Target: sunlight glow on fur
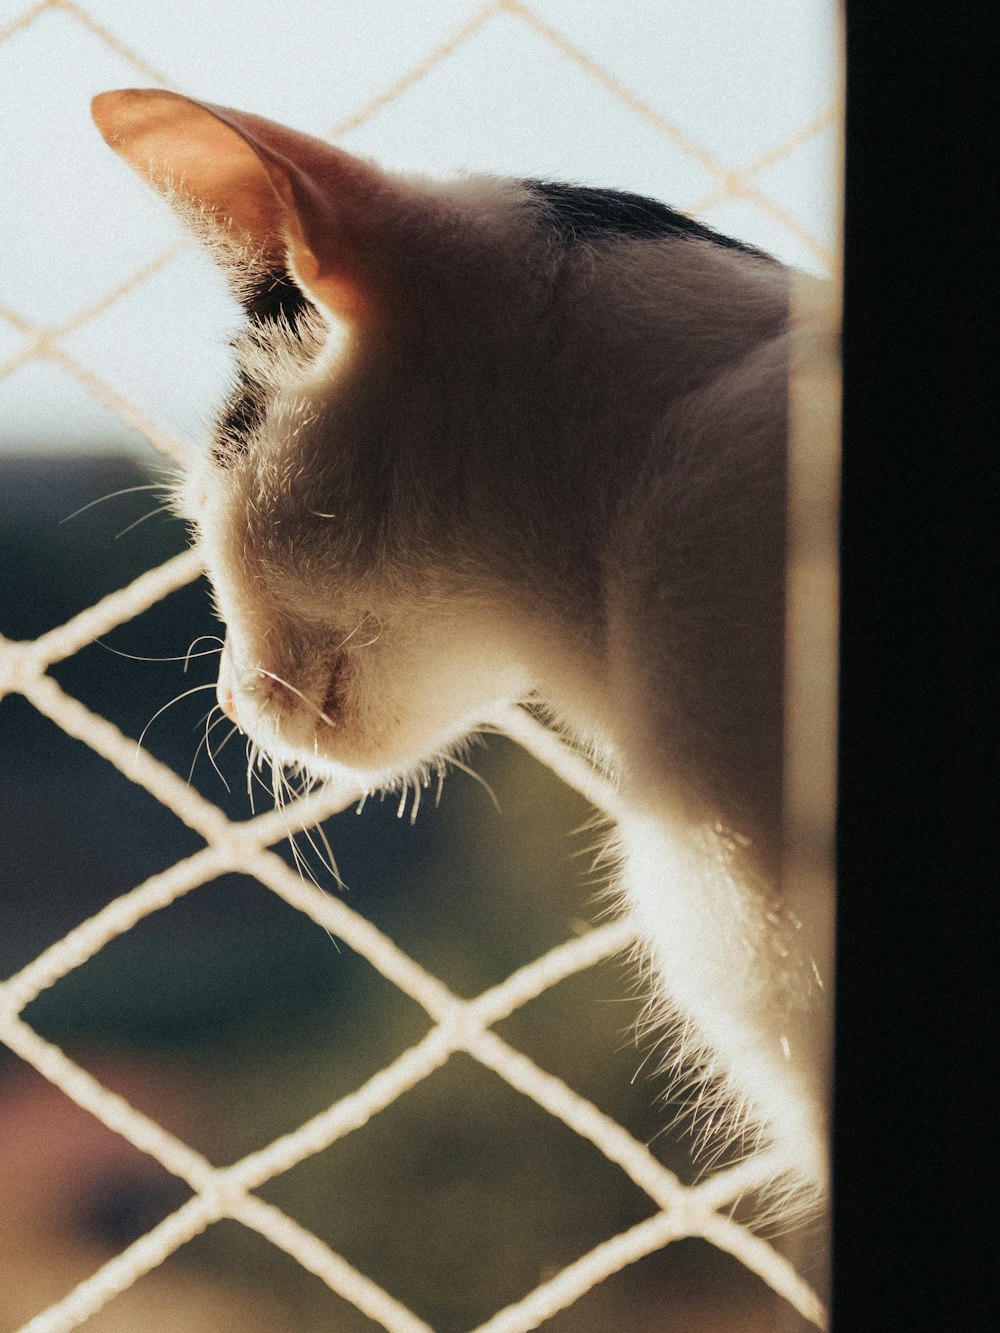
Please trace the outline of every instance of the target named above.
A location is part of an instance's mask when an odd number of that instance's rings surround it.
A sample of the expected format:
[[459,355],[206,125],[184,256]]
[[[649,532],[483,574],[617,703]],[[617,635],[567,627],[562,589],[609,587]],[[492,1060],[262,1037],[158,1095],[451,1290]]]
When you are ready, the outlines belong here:
[[527,700],[613,784],[617,829],[601,857],[616,864],[613,897],[639,930],[635,977],[650,999],[642,1030],[657,1044],[705,1160],[763,1148],[775,1154],[774,1210],[820,1197],[824,1189],[830,1012],[808,935],[783,904],[780,874],[788,367],[812,329],[809,302],[793,328],[786,268],[654,202],[620,194],[474,176],[444,183],[398,176],[267,122],[160,92],[135,93],[102,112],[107,139],[153,182],[220,262],[249,318],[233,345],[241,374],[210,451],[194,461],[176,500],[193,525],[227,635],[219,672],[219,702],[247,737],[248,791],[263,785],[275,803],[323,778],[352,781],[365,792],[400,791],[398,814],[416,816],[422,791],[464,760],[468,734]]

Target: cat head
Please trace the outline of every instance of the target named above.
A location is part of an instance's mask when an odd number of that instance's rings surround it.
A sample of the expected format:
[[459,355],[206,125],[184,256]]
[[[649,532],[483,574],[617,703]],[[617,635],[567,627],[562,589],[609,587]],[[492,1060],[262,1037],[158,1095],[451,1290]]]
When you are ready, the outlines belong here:
[[645,466],[642,450],[662,432],[664,407],[785,322],[773,261],[652,200],[614,191],[476,176],[441,182],[390,173],[322,141],[260,118],[160,90],[127,90],[96,97],[93,114],[105,140],[167,199],[220,263],[247,315],[236,341],[238,380],[207,448],[191,462],[179,505],[192,524],[227,632],[219,676],[219,705],[271,758],[380,787],[412,774],[505,704],[535,688],[566,724],[589,733],[601,706],[608,546]]
[[516,645],[516,607],[500,586],[486,534],[504,526],[485,497],[535,377],[525,362],[523,328],[536,326],[544,295],[545,246],[526,264],[524,202],[514,183],[483,178],[442,184],[391,175],[328,144],[259,118],[156,89],[104,93],[93,101],[94,119],[107,142],[164,195],[220,262],[247,314],[237,341],[238,380],[207,449],[192,461],[178,500],[195,533],[227,631],[219,676],[219,704],[272,760],[339,777],[346,768],[365,786],[388,785],[444,752],[495,706],[526,691],[528,679]]

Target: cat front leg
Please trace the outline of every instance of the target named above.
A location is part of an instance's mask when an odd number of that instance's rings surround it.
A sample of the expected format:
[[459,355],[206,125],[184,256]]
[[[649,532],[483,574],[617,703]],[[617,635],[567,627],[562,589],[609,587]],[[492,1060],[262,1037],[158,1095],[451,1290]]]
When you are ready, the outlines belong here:
[[753,877],[738,838],[710,824],[690,825],[670,814],[626,814],[619,829],[623,857],[620,883],[627,911],[635,923],[654,988],[651,1010],[654,1031],[667,1038],[667,1061],[676,1089],[682,1088],[700,1149],[714,1155],[736,1144],[745,1152],[762,1146],[774,1151],[776,1177],[817,1195],[825,1190],[828,1175],[824,1086],[826,1081],[825,998],[815,966],[802,945],[797,925],[766,885]]

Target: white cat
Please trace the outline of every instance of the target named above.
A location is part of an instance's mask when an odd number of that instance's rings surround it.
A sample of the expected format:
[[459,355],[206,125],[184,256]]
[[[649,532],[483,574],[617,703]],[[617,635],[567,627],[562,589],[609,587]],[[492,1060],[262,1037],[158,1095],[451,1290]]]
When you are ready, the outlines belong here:
[[715,1086],[725,1134],[750,1133],[773,1147],[789,1180],[820,1191],[825,1183],[828,1028],[822,945],[785,908],[780,884],[787,404],[790,355],[789,272],[778,263],[648,199],[549,183],[477,177],[441,182],[389,174],[332,146],[259,118],[158,91],[123,91],[97,97],[93,114],[106,140],[170,199],[223,263],[250,318],[236,345],[241,377],[207,453],[194,463],[182,494],[228,630],[219,676],[219,704],[273,761],[379,788],[414,779],[506,701],[537,699],[566,732],[612,757],[626,813],[619,827],[621,893],[648,951],[663,1021],[676,1029],[683,1061]]

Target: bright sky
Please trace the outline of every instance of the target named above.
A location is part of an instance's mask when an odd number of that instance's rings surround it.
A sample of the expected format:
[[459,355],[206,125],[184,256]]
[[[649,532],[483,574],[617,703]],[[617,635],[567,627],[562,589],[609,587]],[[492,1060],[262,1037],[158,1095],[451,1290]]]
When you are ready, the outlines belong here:
[[[650,194],[815,273],[830,273],[837,244],[839,183],[837,175],[838,7],[834,0],[517,0],[283,0],[171,0],[81,0],[54,8],[19,0],[0,0],[0,117],[5,127],[0,225],[0,454],[149,448],[140,428],[145,421],[182,446],[196,443],[224,392],[229,363],[225,342],[237,315],[213,267],[190,245],[163,259],[181,235],[168,210],[107,150],[89,121],[88,99],[103,88],[161,84],[213,101],[258,111],[393,166],[439,173],[465,169],[606,185]],[[106,298],[150,264],[154,271],[105,305]],[[725,194],[731,171],[751,193]]]

